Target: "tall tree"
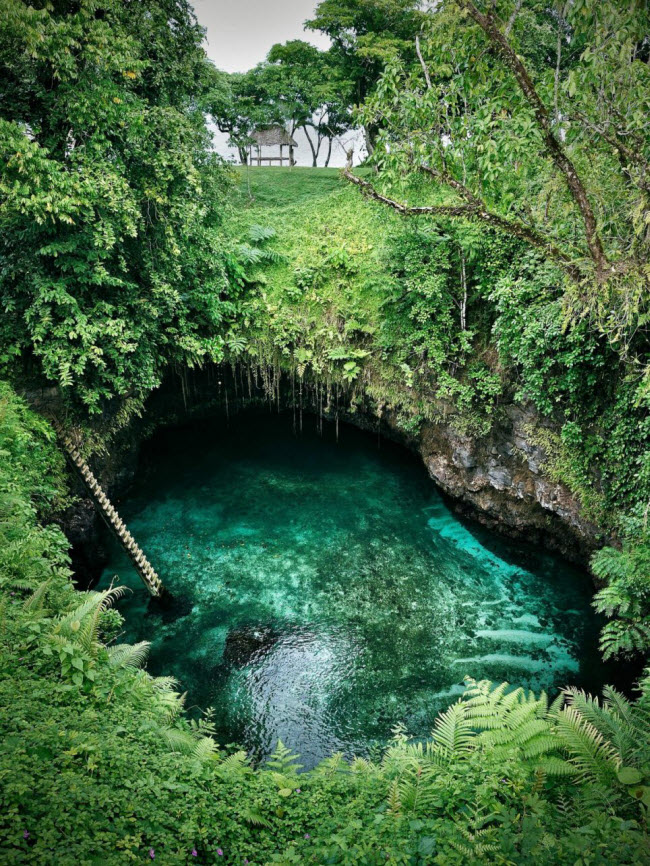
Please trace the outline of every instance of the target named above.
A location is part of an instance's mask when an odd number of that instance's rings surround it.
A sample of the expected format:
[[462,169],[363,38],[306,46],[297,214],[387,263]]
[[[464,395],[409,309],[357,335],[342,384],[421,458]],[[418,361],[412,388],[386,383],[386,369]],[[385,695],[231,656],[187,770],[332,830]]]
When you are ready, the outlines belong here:
[[[331,54],[340,67],[342,76],[351,83],[351,104],[361,105],[373,90],[388,61],[397,57],[409,63],[415,60],[415,37],[419,30],[423,19],[419,0],[321,0],[315,10],[314,17],[305,23],[307,27],[327,34],[332,41]],[[377,127],[372,123],[366,127],[366,142],[371,152]]]
[[469,0],[445,0],[429,16],[419,51],[420,68],[415,71],[393,62],[361,114],[366,123],[382,123],[375,161],[389,181],[402,174],[423,179],[426,204],[399,201],[348,171],[348,179],[370,195],[403,213],[451,216],[481,222],[525,240],[559,265],[568,276],[567,304],[576,316],[587,316],[627,353],[633,340],[645,354],[649,291],[648,257],[650,234],[648,228],[650,161],[650,68],[647,61],[650,20],[647,3],[603,4],[590,0],[574,3],[514,2],[507,0],[477,5]]
[[1,1],[0,54],[0,258],[0,301],[3,313],[0,329],[0,359],[4,362],[18,355],[36,362],[42,374],[96,412],[113,396],[140,398],[159,382],[165,364],[175,360],[193,364],[205,357],[221,358],[220,325],[232,309],[218,236],[223,177],[213,156],[199,100],[208,84],[201,30],[186,0],[142,0],[134,4],[113,0]]
[[280,110],[280,116],[285,115],[292,131],[303,129],[312,153],[313,166],[317,166],[322,144],[326,139],[329,143],[326,165],[329,161],[333,139],[346,131],[351,125],[350,99],[351,83],[343,77],[341,68],[330,52],[325,52],[301,40],[295,40],[272,47],[267,58],[270,96]]
[[212,66],[208,71],[210,85],[202,104],[207,114],[211,116],[218,129],[229,136],[229,144],[237,148],[241,164],[247,163],[248,149],[251,142],[251,132],[257,127],[283,121],[268,98],[268,86],[259,68],[243,73],[225,73]]

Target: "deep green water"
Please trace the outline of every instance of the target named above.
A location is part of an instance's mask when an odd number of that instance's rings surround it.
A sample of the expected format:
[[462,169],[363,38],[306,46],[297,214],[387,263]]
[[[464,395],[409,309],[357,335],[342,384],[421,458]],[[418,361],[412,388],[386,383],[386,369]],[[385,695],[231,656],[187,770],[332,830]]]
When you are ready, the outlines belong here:
[[273,749],[278,737],[302,755],[306,766],[335,751],[360,754],[385,741],[395,723],[403,723],[412,735],[426,736],[436,715],[462,693],[464,675],[552,690],[569,682],[597,690],[602,672],[596,649],[598,624],[591,611],[589,579],[565,563],[539,550],[516,548],[452,515],[418,460],[401,448],[344,426],[337,446],[331,427],[318,436],[313,418],[306,419],[303,436],[293,436],[291,416],[238,416],[228,427],[217,421],[159,433],[144,450],[143,464],[131,496],[118,507],[179,604],[164,615],[148,608],[148,597],[126,556],[114,540],[102,586],[116,575],[134,591],[119,607],[126,617],[126,641],[151,640],[150,672],[178,677],[189,707],[215,707],[220,743],[238,742],[261,756]]

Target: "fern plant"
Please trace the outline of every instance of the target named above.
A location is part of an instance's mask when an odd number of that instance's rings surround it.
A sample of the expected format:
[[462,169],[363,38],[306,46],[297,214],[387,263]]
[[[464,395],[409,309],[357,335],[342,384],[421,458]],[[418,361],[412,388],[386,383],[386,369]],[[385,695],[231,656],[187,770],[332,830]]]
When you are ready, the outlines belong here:
[[299,756],[293,753],[285,746],[280,738],[272,755],[266,762],[265,767],[274,772],[285,776],[297,774],[299,770],[303,768],[302,764],[298,763]]
[[249,239],[255,243],[260,243],[275,237],[277,234],[276,230],[270,226],[263,226],[258,224],[254,224],[249,227],[248,233]]
[[210,759],[220,760],[217,743],[214,739],[215,729],[213,708],[209,708],[204,711],[202,718],[188,720],[184,718],[179,718],[174,727],[161,727],[161,735],[171,750],[182,754],[201,762]]
[[296,785],[298,771],[303,768],[302,764],[298,763],[298,756],[290,751],[279,738],[276,748],[271,756],[267,761],[265,765],[266,769],[271,772],[271,776],[278,788],[278,793],[283,797],[287,797],[291,795]]
[[631,656],[647,652],[650,648],[650,582],[647,577],[650,572],[650,544],[638,542],[633,545],[627,543],[623,550],[606,548],[596,553],[592,559],[592,568],[596,576],[607,584],[594,596],[594,608],[609,617],[618,617],[604,625],[601,635],[600,647],[605,660],[618,656]]
[[286,261],[286,256],[271,247],[267,247],[267,242],[276,236],[276,231],[271,227],[254,225],[249,228],[248,235],[248,241],[240,243],[236,249],[236,254],[240,271],[247,282],[265,282],[265,275],[260,272],[249,272],[248,268],[260,265],[273,265],[280,264]]
[[506,682],[493,688],[489,682],[468,680],[466,713],[473,726],[480,732],[479,743],[497,754],[519,754],[521,759],[534,761],[556,749],[558,744],[551,730],[548,699],[544,692],[539,697],[521,688],[511,689]]
[[466,811],[461,820],[456,820],[454,824],[455,832],[450,841],[451,846],[462,855],[466,863],[476,863],[489,858],[499,850],[499,840],[498,825],[494,824],[495,818],[501,817],[494,812],[490,812],[479,804],[475,804]]
[[[582,777],[611,786],[617,779],[620,784],[639,784],[647,778],[650,783],[650,713],[641,701],[634,704],[610,685],[604,688],[604,698],[602,702],[575,688],[570,688],[565,691],[566,704],[555,716],[557,732],[568,755],[569,762],[574,765]],[[639,798],[645,797],[645,790]]]
[[[127,591],[122,587],[112,587],[102,592],[89,592],[81,594],[82,601],[70,610],[55,617],[50,626],[49,634],[43,648],[45,655],[58,655],[61,665],[62,675],[71,679],[73,683],[79,686],[94,682],[96,661],[103,646],[99,638],[102,613]],[[33,597],[39,597],[38,587]]]

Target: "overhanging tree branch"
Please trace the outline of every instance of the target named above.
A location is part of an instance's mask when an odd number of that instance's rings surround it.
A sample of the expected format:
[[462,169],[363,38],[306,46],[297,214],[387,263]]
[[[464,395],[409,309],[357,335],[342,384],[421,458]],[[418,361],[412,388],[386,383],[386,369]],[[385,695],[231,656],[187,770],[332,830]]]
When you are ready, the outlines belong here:
[[388,197],[379,192],[370,182],[352,173],[350,164],[342,171],[345,178],[360,189],[368,198],[379,202],[406,216],[421,216],[425,215],[467,219],[484,223],[498,230],[520,239],[545,252],[547,256],[557,262],[574,280],[579,281],[583,276],[569,255],[556,246],[552,240],[523,223],[505,218],[492,211],[465,186],[448,175],[427,166],[419,166],[420,170],[454,189],[465,199],[466,204],[412,206]]
[[635,150],[623,141],[623,135],[618,129],[608,130],[607,128],[592,121],[580,112],[574,112],[572,117],[574,117],[588,129],[597,134],[608,144],[619,152],[629,163],[638,167],[646,174],[650,174],[650,163],[645,158],[640,148]]
[[507,67],[513,74],[526,100],[532,109],[538,126],[541,132],[545,148],[553,162],[563,175],[572,196],[581,214],[590,255],[596,267],[597,274],[601,279],[611,267],[603,248],[597,229],[597,221],[585,188],[571,160],[567,155],[553,131],[549,111],[541,99],[524,65],[497,26],[492,16],[483,14],[470,0],[456,0],[459,6],[481,27],[493,47],[498,51]]
[[506,38],[509,36],[518,14],[523,4],[523,0],[517,0],[515,6],[506,26],[505,30],[505,34]]

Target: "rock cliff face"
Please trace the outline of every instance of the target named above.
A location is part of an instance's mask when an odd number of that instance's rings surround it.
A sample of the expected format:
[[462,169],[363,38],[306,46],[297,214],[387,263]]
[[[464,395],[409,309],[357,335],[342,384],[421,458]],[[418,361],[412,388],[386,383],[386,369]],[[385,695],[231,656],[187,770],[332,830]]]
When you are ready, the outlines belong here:
[[597,527],[584,516],[582,506],[566,486],[549,479],[543,472],[546,456],[542,448],[530,442],[527,430],[539,420],[533,409],[515,405],[507,406],[501,420],[486,437],[476,438],[459,433],[454,429],[453,422],[429,423],[424,426],[416,446],[432,478],[441,489],[452,498],[456,510],[505,535],[521,538],[560,552],[572,561],[587,565],[591,553],[606,541]]

